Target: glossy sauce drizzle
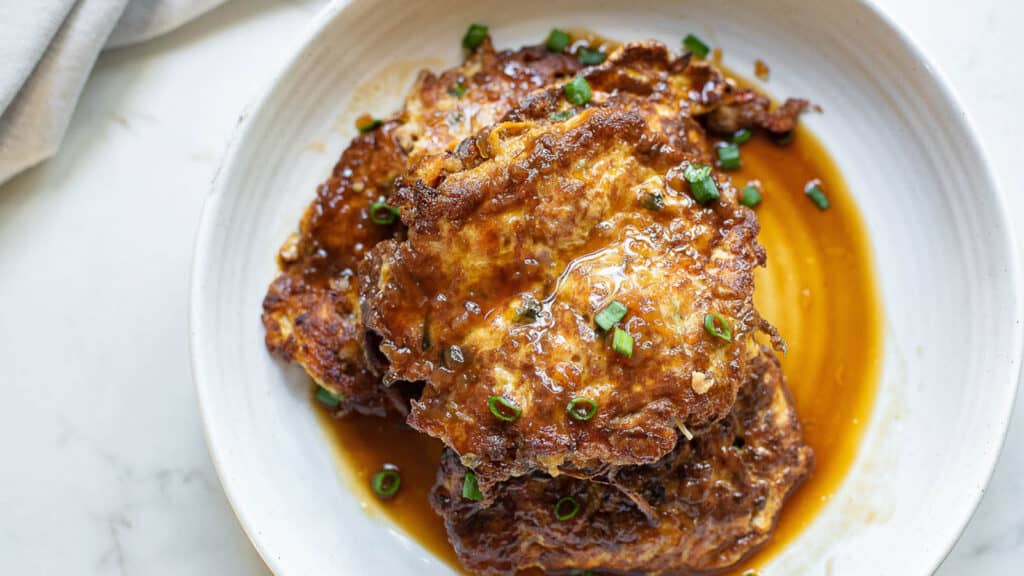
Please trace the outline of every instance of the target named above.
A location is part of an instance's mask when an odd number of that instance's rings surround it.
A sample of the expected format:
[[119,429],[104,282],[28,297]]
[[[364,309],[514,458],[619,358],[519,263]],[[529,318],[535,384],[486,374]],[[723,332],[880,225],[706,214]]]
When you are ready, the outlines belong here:
[[[758,271],[755,298],[760,313],[777,327],[787,342],[789,352],[781,361],[802,422],[805,439],[815,449],[816,465],[812,476],[793,494],[784,507],[773,539],[746,562],[728,573],[738,575],[749,569],[758,569],[795,539],[839,488],[856,455],[859,443],[871,412],[880,368],[881,344],[881,314],[867,237],[857,207],[834,163],[816,137],[801,126],[789,146],[778,146],[760,134],[741,146],[742,168],[728,173],[738,188],[755,179],[762,183],[764,200],[757,210],[762,229],[759,239],[768,252],[768,268]],[[391,422],[361,415],[335,421],[318,407],[317,413],[355,492],[368,509],[378,510],[456,571],[460,569],[440,519],[431,510],[427,497],[434,480],[442,447],[440,442]],[[369,489],[370,477],[387,463],[400,467],[403,487],[394,499],[381,503]],[[823,213],[804,195],[804,185],[817,178],[831,201],[831,208]]]

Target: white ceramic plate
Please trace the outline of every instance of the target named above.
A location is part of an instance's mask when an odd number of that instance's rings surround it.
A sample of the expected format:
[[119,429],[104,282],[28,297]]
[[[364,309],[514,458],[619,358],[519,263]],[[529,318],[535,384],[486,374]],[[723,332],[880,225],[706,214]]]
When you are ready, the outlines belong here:
[[[973,130],[946,84],[909,40],[875,9],[859,0],[693,1],[519,0],[357,0],[332,4],[315,20],[266,94],[245,114],[207,203],[197,244],[192,291],[192,348],[194,371],[211,451],[225,489],[246,531],[271,569],[280,576],[331,574],[447,574],[451,571],[384,519],[368,516],[347,489],[307,400],[307,381],[300,370],[274,361],[264,349],[259,314],[265,288],[276,272],[273,255],[351,137],[353,116],[366,110],[380,116],[396,110],[418,67],[454,65],[460,58],[459,41],[468,22],[489,22],[498,47],[513,47],[542,40],[553,25],[586,27],[617,39],[657,38],[673,46],[690,30],[726,48],[726,63],[745,70],[757,56],[771,63],[773,94],[806,96],[828,110],[807,120],[838,162],[869,229],[885,312],[885,365],[875,408],[858,458],[844,485],[809,528],[770,564],[765,574],[928,575],[953,545],[981,495],[999,452],[1016,388],[1022,344],[1021,282],[1003,203]],[[354,90],[386,69],[386,82]]]

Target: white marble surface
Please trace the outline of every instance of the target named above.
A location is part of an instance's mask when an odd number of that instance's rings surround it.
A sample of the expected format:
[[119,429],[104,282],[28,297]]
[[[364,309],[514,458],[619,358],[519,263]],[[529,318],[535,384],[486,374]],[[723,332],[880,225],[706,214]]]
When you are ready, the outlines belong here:
[[[105,54],[88,84],[61,152],[55,159],[0,188],[0,340],[0,364],[6,368],[0,391],[0,555],[9,574],[170,575],[194,574],[249,575],[268,573],[239,527],[219,487],[204,443],[189,372],[187,314],[192,240],[209,181],[241,109],[267,81],[293,39],[322,4],[322,0],[236,0],[203,19],[152,43]],[[1015,0],[885,0],[882,6],[912,33],[952,81],[979,128],[1008,196],[1019,230],[1024,222],[1024,191],[1014,171],[1024,127],[1024,116],[1013,107],[1024,87],[1020,56],[1024,51],[1024,4]],[[1024,411],[1018,409],[1003,456],[977,514],[938,575],[1017,574],[1024,563]]]

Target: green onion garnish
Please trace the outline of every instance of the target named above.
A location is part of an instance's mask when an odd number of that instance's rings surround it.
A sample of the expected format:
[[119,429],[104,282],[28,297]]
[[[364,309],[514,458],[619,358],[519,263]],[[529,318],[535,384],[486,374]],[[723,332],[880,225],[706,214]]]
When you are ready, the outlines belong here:
[[659,211],[664,208],[664,196],[659,192],[654,192],[644,196],[642,203],[643,207],[649,210],[655,211]]
[[479,23],[473,23],[468,28],[462,42],[463,47],[469,50],[475,50],[481,45],[488,34],[489,30],[487,26]]
[[483,496],[479,488],[478,480],[476,474],[471,471],[467,471],[464,477],[463,487],[462,492],[463,498],[475,501],[479,501],[483,499]]
[[371,479],[371,486],[374,492],[381,498],[389,498],[395,495],[399,490],[401,483],[401,479],[397,471],[392,469],[385,469],[374,474]]
[[718,314],[706,314],[703,320],[704,328],[707,333],[724,341],[728,342],[732,342],[732,335],[731,328],[727,320],[722,316]]
[[580,504],[575,498],[566,496],[558,500],[554,508],[555,517],[560,521],[566,521],[576,516],[580,509]]
[[379,119],[372,119],[359,125],[358,129],[361,134],[364,134],[375,130],[383,125],[383,121]]
[[457,98],[462,98],[466,94],[467,90],[466,86],[461,82],[455,84],[448,88],[447,92],[451,95]]
[[707,204],[718,199],[720,195],[715,182],[711,175],[711,167],[707,165],[699,163],[692,163],[684,170],[684,177],[690,184],[692,194],[697,202],[703,205]]
[[740,157],[740,151],[738,145],[733,143],[719,145],[716,149],[720,167],[724,169],[739,169],[741,164]]
[[701,58],[705,58],[710,52],[710,47],[699,38],[692,34],[688,34],[683,41],[683,45],[686,49],[688,51],[696,55]]
[[543,310],[543,304],[531,295],[527,294],[523,296],[520,307],[517,310],[514,320],[518,322],[528,323],[536,320]]
[[820,186],[820,182],[816,180],[809,182],[805,189],[805,193],[818,208],[819,210],[824,211],[830,207],[830,202],[829,200]]
[[566,410],[572,418],[581,421],[590,420],[597,413],[598,407],[597,402],[591,399],[582,397],[578,397],[571,400],[566,406]]
[[633,346],[633,338],[628,332],[619,328],[616,328],[613,334],[612,349],[628,358],[632,358]]
[[560,53],[565,51],[569,45],[571,41],[570,35],[562,30],[556,29],[552,29],[546,41],[546,49],[552,52]]
[[581,106],[586,104],[591,100],[592,92],[589,83],[582,77],[578,77],[564,85],[564,92],[568,101],[575,106]]
[[490,396],[487,402],[490,412],[496,417],[504,421],[511,422],[516,420],[521,414],[522,410],[515,404],[511,401],[501,396]]
[[380,225],[386,225],[394,223],[400,214],[399,209],[390,205],[385,202],[375,202],[370,206],[369,211],[370,218],[373,223]]
[[565,120],[575,115],[575,111],[573,109],[569,109],[563,111],[550,114],[549,118],[553,120],[560,121]]
[[794,137],[794,131],[792,130],[781,134],[775,134],[771,137],[775,143],[779,145],[787,145],[791,143]]
[[739,201],[742,205],[753,208],[760,204],[762,200],[762,195],[760,191],[756,186],[748,185],[741,190],[741,197]]
[[339,407],[343,397],[323,387],[318,386],[318,387],[315,393],[315,399],[326,407],[334,409]]
[[733,134],[732,142],[736,144],[741,144],[745,143],[751,139],[753,134],[751,130],[746,128],[742,128]]
[[606,54],[598,49],[587,47],[580,47],[577,52],[577,58],[580,63],[586,65],[597,65],[603,63],[606,58]]
[[623,304],[617,301],[612,301],[595,316],[595,321],[600,328],[605,331],[609,330],[627,314],[627,307]]

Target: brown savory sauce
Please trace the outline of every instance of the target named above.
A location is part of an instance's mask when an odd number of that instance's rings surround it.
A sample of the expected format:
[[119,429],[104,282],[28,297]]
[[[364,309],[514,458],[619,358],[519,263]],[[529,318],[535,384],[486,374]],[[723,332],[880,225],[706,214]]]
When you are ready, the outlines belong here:
[[[728,573],[737,575],[761,566],[795,539],[839,488],[853,461],[873,404],[881,357],[881,313],[867,238],[857,207],[834,163],[816,137],[801,126],[790,144],[781,147],[760,134],[741,146],[743,168],[729,173],[738,188],[755,179],[762,183],[763,201],[757,210],[762,229],[759,239],[768,252],[768,267],[757,273],[756,301],[760,313],[777,327],[789,345],[782,364],[803,425],[805,439],[815,450],[816,464],[812,476],[795,492],[784,507],[773,539],[749,560]],[[317,413],[355,493],[368,509],[381,512],[432,553],[460,571],[440,520],[430,508],[427,496],[434,480],[442,447],[440,442],[389,421],[357,415],[334,421],[318,405]],[[386,464],[396,465],[401,473],[402,487],[394,499],[382,502],[370,491],[370,477]],[[832,205],[822,213],[804,193],[805,184],[818,178]]]

